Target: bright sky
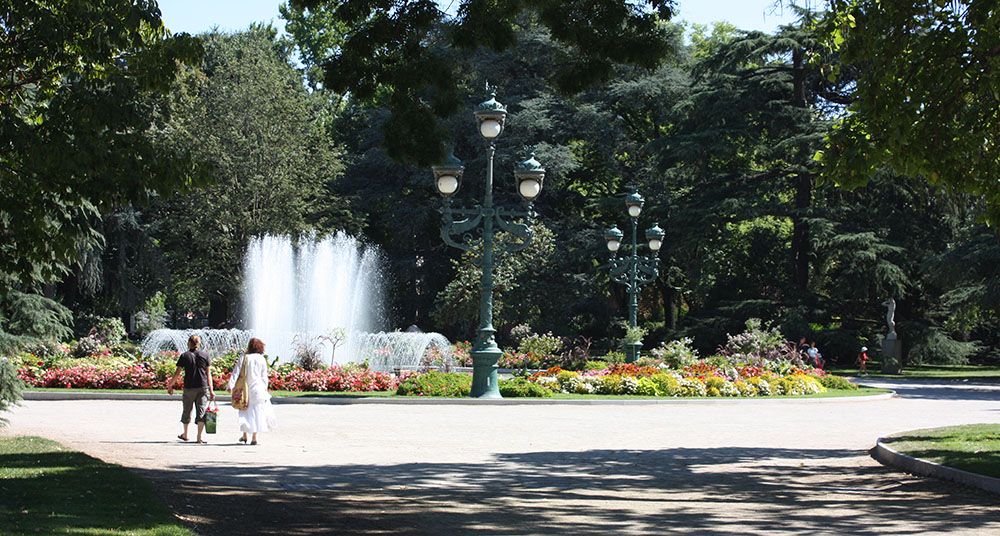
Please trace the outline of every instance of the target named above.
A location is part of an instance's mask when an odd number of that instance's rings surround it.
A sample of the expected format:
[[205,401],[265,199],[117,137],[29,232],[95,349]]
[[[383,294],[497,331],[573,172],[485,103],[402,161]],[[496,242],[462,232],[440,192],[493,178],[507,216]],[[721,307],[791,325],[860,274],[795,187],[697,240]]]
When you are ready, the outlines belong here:
[[[217,26],[223,30],[238,30],[246,27],[253,22],[273,22],[276,27],[284,27],[277,11],[283,0],[158,0],[166,26],[173,32],[201,33]],[[780,7],[781,2],[774,0],[678,0],[679,16],[674,20],[683,20],[695,23],[708,24],[717,21],[727,21],[742,29],[771,31],[793,19],[790,10]]]

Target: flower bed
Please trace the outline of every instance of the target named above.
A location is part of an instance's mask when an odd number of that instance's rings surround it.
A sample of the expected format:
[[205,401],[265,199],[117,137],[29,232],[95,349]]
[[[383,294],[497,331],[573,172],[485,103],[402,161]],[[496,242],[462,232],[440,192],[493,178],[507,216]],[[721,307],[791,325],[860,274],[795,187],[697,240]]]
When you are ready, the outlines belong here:
[[[18,376],[28,387],[98,389],[152,389],[165,388],[166,382],[176,369],[177,352],[162,352],[147,359],[126,357],[112,354],[104,348],[97,354],[81,358],[58,356],[44,358],[30,354],[17,355]],[[337,366],[311,371],[292,365],[281,365],[269,373],[269,387],[273,390],[298,391],[344,391],[355,392],[395,390],[398,386],[400,378],[392,374],[374,371],[359,366],[341,367]],[[222,390],[226,388],[238,354],[231,353],[216,357],[211,364],[214,389]],[[176,387],[183,388],[183,377]]]

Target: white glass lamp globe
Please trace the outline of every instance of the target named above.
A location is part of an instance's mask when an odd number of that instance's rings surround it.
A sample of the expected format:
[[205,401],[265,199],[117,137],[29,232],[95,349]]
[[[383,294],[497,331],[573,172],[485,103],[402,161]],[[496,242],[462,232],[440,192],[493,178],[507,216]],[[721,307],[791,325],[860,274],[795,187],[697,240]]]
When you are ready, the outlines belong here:
[[662,245],[662,241],[659,239],[653,238],[655,239],[650,239],[648,243],[650,250],[655,252],[660,250],[660,249]]
[[459,185],[457,177],[453,175],[441,175],[438,179],[437,183],[439,192],[445,195],[449,195],[454,194],[457,190]]
[[609,251],[613,252],[617,252],[620,248],[621,244],[621,242],[617,240],[609,240],[607,243],[607,247]]
[[532,200],[538,196],[541,190],[541,185],[537,180],[531,179],[527,179],[520,182],[519,187],[519,194],[528,200]]
[[501,126],[500,122],[494,119],[486,119],[480,123],[480,131],[482,136],[488,139],[496,138],[501,132]]
[[643,208],[637,205],[632,205],[628,207],[628,212],[630,216],[634,218],[638,217],[641,213],[642,209]]

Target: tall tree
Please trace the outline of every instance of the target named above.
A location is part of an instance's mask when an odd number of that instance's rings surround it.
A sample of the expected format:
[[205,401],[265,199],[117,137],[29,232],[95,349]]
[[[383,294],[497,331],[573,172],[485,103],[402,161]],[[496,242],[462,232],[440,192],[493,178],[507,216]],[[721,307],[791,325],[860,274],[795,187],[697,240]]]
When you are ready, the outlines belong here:
[[[307,91],[298,72],[292,67],[288,44],[277,39],[274,28],[257,26],[235,34],[210,33],[203,36],[205,55],[202,66],[187,70],[174,91],[179,112],[172,123],[173,143],[184,146],[212,165],[213,184],[183,197],[167,200],[158,207],[156,234],[169,257],[172,277],[179,283],[189,280],[200,290],[200,298],[209,303],[209,320],[213,327],[233,322],[235,313],[230,306],[239,293],[241,261],[250,237],[266,233],[295,235],[314,229],[321,231],[350,225],[350,221],[340,221],[339,198],[328,196],[327,187],[341,172],[339,152],[328,139],[327,128],[333,116],[327,99],[320,93]],[[173,303],[176,307],[199,305]]]
[[[103,239],[95,224],[103,213],[128,202],[144,202],[151,194],[172,192],[196,183],[200,175],[194,162],[187,153],[158,144],[169,112],[164,96],[181,64],[195,62],[202,52],[198,41],[185,34],[168,37],[155,2],[104,0],[81,2],[71,0],[43,1],[4,2],[0,9],[0,173],[0,332],[41,335],[40,326],[57,326],[69,317],[69,311],[37,294],[42,286],[67,273],[79,259],[79,253],[99,245]],[[53,321],[24,322],[36,315],[20,308],[30,306]],[[51,336],[62,334],[60,330],[49,330]]]
[[[516,21],[523,15],[532,14],[565,49],[547,70],[558,88],[574,93],[596,81],[606,80],[619,62],[654,67],[670,52],[670,42],[656,21],[669,19],[675,10],[673,0],[512,0],[501,2],[486,0],[461,0],[455,13],[445,12],[435,0],[291,0],[291,6],[297,10],[315,10],[315,17],[327,20],[326,29],[342,25],[352,29],[349,36],[322,58],[327,88],[366,102],[380,102],[391,111],[384,130],[384,144],[391,158],[427,165],[443,157],[443,140],[448,138],[439,121],[460,109],[460,72],[440,43],[471,51],[481,46],[500,52],[516,44],[519,32]],[[302,44],[306,50],[315,51],[315,41]]]
[[[987,219],[995,223],[1000,221],[1000,36],[1000,11],[995,0],[976,0],[889,2],[874,0],[832,0],[822,25],[828,47],[840,53],[844,65],[859,74],[846,116],[832,129],[822,158],[829,180],[851,186],[865,183],[881,166],[890,166],[899,173],[922,177],[953,192],[966,192],[985,198]],[[832,78],[846,71],[833,65],[828,71]]]

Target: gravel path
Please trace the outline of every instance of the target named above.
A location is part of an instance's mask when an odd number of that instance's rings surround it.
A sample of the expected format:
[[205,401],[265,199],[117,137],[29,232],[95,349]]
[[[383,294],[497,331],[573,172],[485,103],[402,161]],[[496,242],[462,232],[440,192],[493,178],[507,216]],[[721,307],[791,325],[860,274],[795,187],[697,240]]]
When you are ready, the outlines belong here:
[[14,411],[10,433],[43,435],[109,461],[132,467],[152,479],[166,501],[201,534],[455,534],[480,532],[495,534],[819,534],[1000,534],[1000,497],[885,469],[867,455],[877,437],[909,429],[1000,420],[1000,386],[896,385],[906,398],[831,403],[751,401],[717,404],[606,406],[525,406],[289,405],[276,407],[281,428],[254,447],[236,445],[235,411],[223,407],[219,432],[207,447],[177,442],[180,402],[31,401]]

